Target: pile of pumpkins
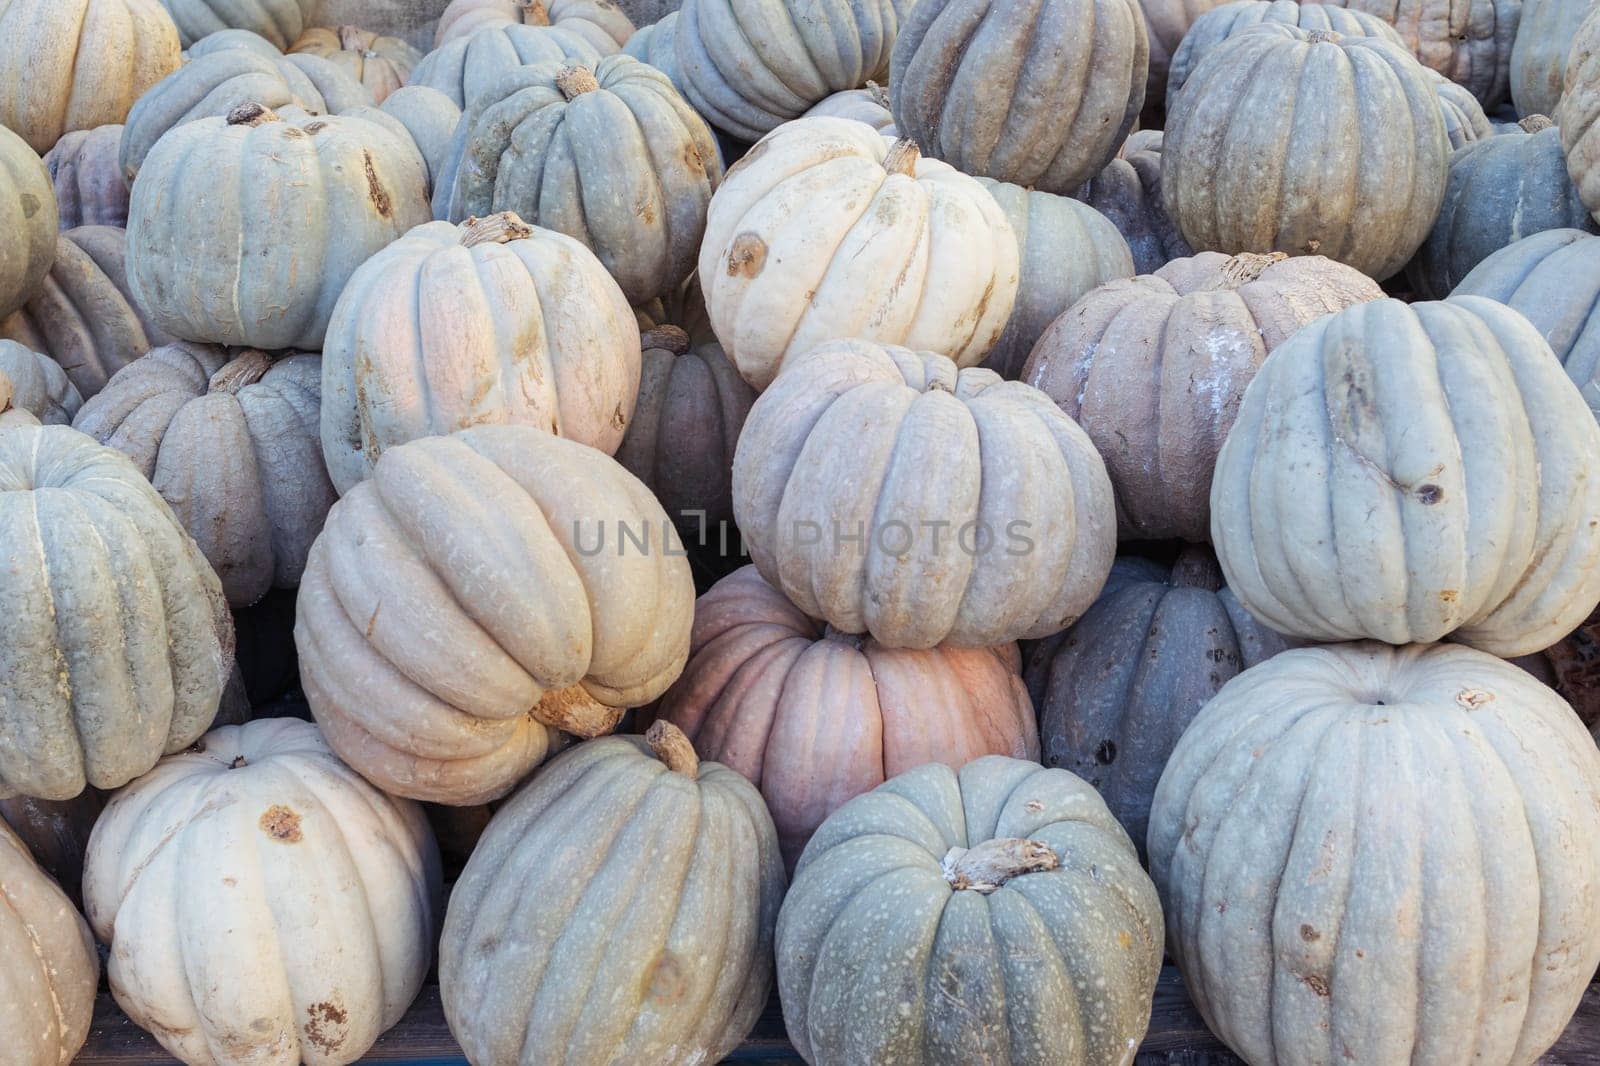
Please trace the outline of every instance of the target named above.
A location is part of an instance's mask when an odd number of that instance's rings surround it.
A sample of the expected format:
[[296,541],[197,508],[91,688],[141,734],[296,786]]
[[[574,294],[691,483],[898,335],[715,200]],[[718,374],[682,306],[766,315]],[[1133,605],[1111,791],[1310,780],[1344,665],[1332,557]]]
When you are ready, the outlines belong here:
[[0,0],[0,219],[0,814],[0,1048],[24,1066],[68,1064],[87,1039],[101,967],[122,1010],[185,1064],[350,1064],[404,1015],[436,962],[446,1021],[472,1064],[713,1062],[737,1047],[776,988],[791,1041],[809,1064],[1128,1064],[1145,1036],[1163,958],[1172,957],[1208,1026],[1247,1062],[1531,1064],[1559,1038],[1600,962],[1600,752],[1587,726],[1600,593],[1600,5],[1579,0],[682,0]]

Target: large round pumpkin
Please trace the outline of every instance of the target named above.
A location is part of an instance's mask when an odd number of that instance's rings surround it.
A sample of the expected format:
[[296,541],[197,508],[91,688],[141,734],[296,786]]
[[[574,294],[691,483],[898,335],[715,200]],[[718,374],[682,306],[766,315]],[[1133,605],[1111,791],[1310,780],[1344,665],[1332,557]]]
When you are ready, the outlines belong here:
[[622,294],[591,253],[571,237],[525,225],[513,214],[500,214],[454,226],[444,221],[422,225],[366,261],[353,275],[335,309],[323,351],[322,447],[334,485],[343,493],[369,473],[387,449],[407,441],[485,423],[531,424],[614,454],[633,414],[640,383],[640,345],[634,318]]
[[437,849],[420,806],[380,793],[335,758],[313,724],[279,717],[213,730],[189,750],[170,757],[110,801],[91,835],[83,879],[86,910],[97,935],[110,946],[109,982],[119,1007],[187,1064],[352,1064],[405,1013],[428,971],[441,903],[441,873]]
[[[221,118],[202,119],[175,127],[150,153],[131,197],[129,231],[129,274],[133,294],[161,331],[182,339],[259,348],[320,350],[335,300],[358,265],[411,228],[430,219],[425,168],[417,149],[389,128],[357,118],[313,117],[291,108],[282,116],[250,103]],[[275,196],[256,194],[260,182],[271,182]]]
[[945,642],[964,647],[985,647],[1056,632],[1078,618],[1098,594],[1113,561],[1115,511],[1105,467],[1086,435],[1043,392],[977,367],[961,371],[941,355],[845,340],[816,348],[798,357],[752,408],[734,458],[734,507],[748,549],[760,572],[807,614],[848,633],[869,633],[888,648],[930,648]]
[[634,32],[634,26],[624,11],[611,0],[451,0],[437,21],[435,47],[443,47],[460,38],[473,36],[486,29],[498,29],[513,25],[551,26],[583,38],[601,55],[616,53]]
[[440,946],[440,988],[446,1019],[470,1061],[485,1066],[508,1066],[535,1061],[642,1063],[682,1066],[721,1061],[748,1034],[767,1002],[771,981],[774,925],[786,885],[772,822],[753,786],[724,766],[699,760],[683,735],[668,723],[657,723],[645,737],[606,737],[581,745],[553,761],[496,814],[453,888]]
[[[1217,45],[1197,65],[1168,118],[1162,157],[1162,187],[1167,210],[1195,250],[1325,255],[1381,280],[1400,269],[1426,237],[1443,198],[1448,174],[1448,144],[1439,103],[1421,67],[1400,46],[1378,38],[1345,39],[1336,33],[1263,23]],[[1295,135],[1301,129],[1316,129],[1317,135]]]
[[514,24],[482,30],[471,35],[454,38],[427,55],[413,70],[409,85],[431,87],[444,93],[460,108],[467,107],[506,73],[520,66],[545,62],[598,63],[601,54],[582,37],[554,27]]
[[1158,131],[1137,131],[1128,138],[1118,156],[1073,195],[1093,207],[1113,223],[1124,238],[1132,254],[1136,274],[1151,274],[1173,259],[1191,256],[1193,251],[1167,213],[1161,191],[1161,155],[1164,135]]
[[340,756],[388,792],[463,806],[502,796],[545,757],[556,728],[587,737],[614,729],[625,708],[649,704],[675,679],[687,657],[695,591],[686,558],[667,543],[669,520],[644,485],[603,453],[530,426],[479,426],[444,437],[430,437],[388,450],[365,480],[334,506],[310,556],[298,600],[296,634],[303,684],[313,712]]
[[1558,641],[1581,622],[1600,599],[1600,478],[1600,427],[1538,331],[1517,312],[1480,296],[1431,303],[1371,302],[1313,322],[1272,353],[1255,376],[1217,461],[1211,496],[1212,534],[1229,586],[1251,612],[1278,631],[1322,642],[1373,637],[1397,644],[1452,638],[1504,657],[1536,651]]
[[1586,0],[1522,0],[1521,14],[1509,60],[1509,94],[1519,114],[1554,114],[1562,94],[1564,73],[1568,56],[1579,29],[1594,5]]
[[604,58],[595,67],[547,62],[516,68],[500,77],[469,104],[454,136],[449,159],[434,194],[434,215],[455,221],[499,211],[513,211],[535,225],[571,235],[593,250],[631,303],[640,303],[677,288],[695,269],[710,198],[722,176],[722,163],[712,132],[661,72],[624,54]]
[[1235,678],[1203,709],[1177,746],[1156,793],[1149,834],[1150,867],[1165,909],[1170,950],[1208,1027],[1250,1063],[1327,1062],[1534,1063],[1565,1027],[1600,962],[1600,911],[1593,899],[1600,876],[1600,753],[1569,706],[1518,668],[1484,654],[1449,644],[1395,649],[1371,643],[1285,652]]
[[263,37],[280,50],[288,48],[311,22],[320,0],[255,0],[242,4],[234,0],[161,0],[171,14],[185,48],[213,33],[230,29],[249,31]]
[[889,92],[899,135],[915,140],[925,152],[963,171],[1048,192],[1068,193],[1093,176],[1113,157],[1137,119],[1144,101],[1149,48],[1138,0],[995,0],[980,6],[961,0],[918,0],[895,42]]
[[233,662],[233,630],[218,579],[164,502],[128,458],[65,426],[13,427],[0,434],[0,524],[9,555],[8,579],[0,589],[0,639],[8,650],[8,668],[0,678],[0,697],[11,711],[0,732],[0,796],[24,794],[57,801],[78,795],[85,787],[116,788],[149,769],[163,753],[185,748],[210,725]]
[[0,314],[8,314],[20,307],[38,292],[54,261],[59,216],[51,177],[43,163],[31,147],[8,129],[0,125],[0,225],[8,236],[0,255]]
[[126,226],[129,190],[120,168],[118,153],[124,126],[114,123],[85,131],[74,131],[63,136],[42,159],[51,177],[57,203],[60,229],[66,230],[86,225]]
[[748,565],[720,581],[697,601],[690,657],[683,674],[663,698],[657,713],[685,731],[701,756],[730,766],[759,787],[772,813],[787,866],[792,868],[813,832],[838,806],[900,773],[931,761],[958,767],[987,753],[1038,759],[1039,743],[1032,705],[1019,674],[1017,646],[899,650],[838,631],[805,615]]
[[1572,43],[1565,74],[1564,91],[1553,117],[1560,128],[1570,176],[1577,185],[1584,203],[1600,220],[1600,8],[1595,8],[1579,29]]
[[68,426],[83,403],[81,395],[68,378],[64,370],[52,359],[12,340],[0,340],[0,371],[5,374],[11,386],[10,403],[13,409],[26,411],[43,424]]
[[767,136],[729,172],[711,203],[697,271],[717,335],[743,377],[759,390],[769,385],[787,359],[830,340],[853,338],[939,352],[966,366],[980,362],[1003,334],[1016,297],[1019,269],[1018,240],[998,203],[977,181],[940,162],[922,157],[911,141],[892,141],[863,123],[835,118],[808,118],[789,123]]
[[821,826],[804,853],[779,917],[777,936],[779,990],[789,1037],[808,1064],[901,1062],[913,1066],[1001,1061],[1023,1066],[1065,1063],[1110,1066],[1130,1062],[1146,1031],[1162,956],[1162,915],[1156,892],[1131,842],[1090,786],[1066,771],[992,755],[955,770],[935,763],[906,772],[840,808]]
[[1524,0],[1335,0],[1343,6],[1380,17],[1395,26],[1405,44],[1423,64],[1468,89],[1489,109],[1507,99],[1511,56]]
[[1087,432],[1106,464],[1116,496],[1119,534],[1124,539],[1205,541],[1210,533],[1209,494],[1213,467],[1249,384],[1266,355],[1314,319],[1384,295],[1378,286],[1356,270],[1324,258],[1207,252],[1168,263],[1153,275],[1111,282],[1087,295],[1046,329],[1020,377],[1046,393]]
[[370,92],[375,102],[381,103],[393,92],[406,84],[413,69],[422,59],[422,53],[401,39],[346,25],[335,29],[320,27],[310,29],[300,36],[289,50],[326,59],[342,69]]

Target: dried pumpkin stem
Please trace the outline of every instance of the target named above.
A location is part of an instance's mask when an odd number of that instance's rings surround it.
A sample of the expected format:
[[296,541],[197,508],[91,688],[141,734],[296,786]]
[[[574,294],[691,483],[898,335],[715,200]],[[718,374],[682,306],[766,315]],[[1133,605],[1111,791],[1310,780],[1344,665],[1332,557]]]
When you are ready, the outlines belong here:
[[679,728],[665,719],[659,719],[649,727],[645,734],[645,739],[658,759],[665,764],[670,771],[680,773],[692,779],[697,778],[699,760],[691,742]]
[[229,126],[241,125],[255,127],[270,122],[282,121],[275,112],[261,104],[253,102],[248,102],[236,106],[227,113],[226,122]]
[[459,244],[468,248],[487,243],[505,244],[532,236],[533,227],[525,222],[514,212],[506,211],[483,217],[471,216],[463,222],[460,229]]
[[1187,587],[1218,591],[1224,586],[1224,577],[1219,564],[1211,550],[1203,545],[1188,545],[1181,551],[1173,566],[1169,582],[1176,587]]
[[1011,879],[1026,874],[1057,869],[1061,863],[1053,850],[1043,842],[1022,838],[1002,838],[985,841],[970,849],[952,847],[942,859],[942,872],[947,881],[955,890],[970,890],[985,894],[993,893]]
[[598,91],[600,86],[595,74],[588,68],[579,64],[570,64],[560,69],[555,78],[555,84],[569,102],[581,94]]
[[1204,287],[1208,290],[1217,291],[1231,291],[1255,281],[1271,266],[1288,258],[1287,254],[1282,252],[1266,253],[1241,253],[1230,258],[1220,268],[1216,279]]
[[544,26],[551,25],[547,7],[543,0],[517,0],[517,5],[521,11],[521,20],[525,25]]
[[917,161],[920,159],[920,150],[914,140],[906,138],[897,141],[886,155],[882,165],[889,174],[913,175]]
[[866,84],[866,89],[873,102],[886,110],[890,110],[890,104],[887,92],[883,86],[876,82],[869,80]]
[[586,739],[613,732],[625,712],[624,708],[610,707],[601,703],[578,684],[567,688],[546,693],[532,711],[532,716],[543,724]]
[[270,369],[275,361],[273,356],[260,350],[249,349],[242,351],[213,374],[208,381],[208,392],[236,394],[245,387],[259,381]]
[[1518,121],[1519,127],[1526,133],[1533,134],[1551,128],[1555,125],[1552,119],[1542,114],[1533,114],[1524,117]]
[[665,350],[675,356],[684,354],[690,350],[690,338],[686,331],[677,326],[668,324],[651,328],[640,333],[641,348],[647,350],[654,349]]
[[1329,30],[1315,29],[1307,32],[1307,40],[1309,44],[1330,43],[1336,44],[1342,41],[1342,35],[1335,31]]

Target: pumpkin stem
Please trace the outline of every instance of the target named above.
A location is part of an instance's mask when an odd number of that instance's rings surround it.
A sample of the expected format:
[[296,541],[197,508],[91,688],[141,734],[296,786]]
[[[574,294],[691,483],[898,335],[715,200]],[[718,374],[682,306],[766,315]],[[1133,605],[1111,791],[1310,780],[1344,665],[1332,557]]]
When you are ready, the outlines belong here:
[[258,103],[248,102],[236,106],[227,113],[226,122],[229,126],[242,125],[256,127],[269,122],[281,121],[280,117],[272,110]]
[[890,110],[890,105],[888,95],[884,87],[877,82],[869,80],[866,84],[866,90],[874,103],[886,110]]
[[1219,269],[1217,277],[1204,288],[1213,291],[1233,291],[1257,280],[1269,267],[1288,258],[1287,254],[1282,252],[1266,253],[1243,253],[1230,257]]
[[697,779],[699,760],[691,742],[678,726],[664,719],[659,719],[645,732],[645,739],[658,759],[665,764],[670,771],[680,773],[692,779]]
[[242,768],[247,765],[247,761],[244,756],[240,755],[234,758],[230,763],[229,768],[232,769]]
[[597,91],[600,87],[594,73],[588,68],[579,64],[570,64],[560,69],[555,78],[555,82],[565,99],[569,101],[582,94]]
[[505,244],[515,240],[532,237],[533,227],[525,222],[514,212],[507,211],[483,217],[471,216],[460,227],[459,243],[464,247],[470,248],[485,243]]
[[916,164],[920,157],[920,150],[914,140],[906,138],[897,141],[886,155],[882,165],[889,174],[913,175]]
[[600,703],[579,684],[564,689],[547,692],[532,711],[532,716],[543,724],[586,739],[612,732],[625,712],[625,708],[613,708]]
[[1331,43],[1336,44],[1341,42],[1343,38],[1341,34],[1332,30],[1315,29],[1307,32],[1307,40],[1309,44]]
[[641,349],[647,350],[654,349],[665,350],[675,356],[682,355],[689,351],[691,346],[689,336],[686,331],[676,325],[666,324],[641,332]]
[[367,50],[370,38],[367,32],[356,26],[346,25],[339,28],[337,32],[343,50],[362,52]]
[[1051,848],[1043,842],[1022,838],[1004,838],[985,841],[970,849],[952,847],[942,860],[942,871],[947,882],[956,890],[973,890],[985,895],[996,891],[1012,878],[1026,874],[1057,869],[1060,865],[1059,859]]
[[1180,553],[1174,563],[1169,580],[1173,587],[1193,587],[1215,592],[1223,588],[1225,582],[1219,563],[1210,549],[1204,545],[1187,545]]
[[1553,127],[1555,123],[1547,116],[1539,114],[1533,114],[1524,117],[1517,122],[1519,126],[1525,133],[1534,134]]
[[208,392],[237,394],[240,390],[261,380],[274,363],[274,357],[260,350],[250,349],[241,352],[220,368],[209,379]]
[[521,20],[523,24],[537,26],[547,26],[551,24],[546,4],[541,0],[517,0],[517,5],[521,10]]

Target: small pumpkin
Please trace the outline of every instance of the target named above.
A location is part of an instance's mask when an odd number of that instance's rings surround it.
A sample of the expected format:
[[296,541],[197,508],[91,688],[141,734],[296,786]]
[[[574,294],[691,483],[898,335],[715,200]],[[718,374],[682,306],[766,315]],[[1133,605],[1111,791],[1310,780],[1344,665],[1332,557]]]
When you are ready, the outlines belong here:
[[120,1008],[185,1063],[242,1066],[247,1063],[355,1063],[405,1013],[428,972],[442,892],[438,850],[419,805],[382,794],[338,760],[311,723],[279,717],[215,729],[189,750],[171,756],[111,800],[95,827],[85,860],[84,897],[90,923],[110,949],[109,984]]
[[834,118],[809,118],[790,122],[766,137],[727,175],[711,202],[697,270],[716,334],[743,377],[758,390],[767,388],[787,360],[827,341],[851,338],[940,352],[965,367],[982,361],[1003,335],[1017,294],[1019,266],[1018,240],[998,203],[977,181],[940,162],[922,157],[913,142],[887,139],[863,123]]
[[1338,0],[1343,6],[1384,19],[1394,25],[1404,43],[1421,63],[1468,89],[1489,110],[1507,98],[1511,54],[1525,0]]
[[804,117],[826,117],[845,118],[865,122],[884,136],[899,137],[886,89],[875,82],[869,81],[865,88],[844,90],[829,95],[806,111]]
[[381,112],[397,120],[411,137],[427,167],[430,197],[437,178],[443,171],[456,126],[461,116],[461,109],[444,93],[425,86],[409,85],[388,95],[380,107]]
[[[1139,0],[994,0],[980,7],[957,0],[917,0],[894,44],[890,92],[897,129],[927,153],[966,173],[1066,195],[1097,173],[1115,155],[1143,108],[1149,49]],[[1070,93],[1051,90],[1070,83]]]
[[298,599],[296,631],[302,682],[313,712],[340,756],[388,793],[468,806],[501,797],[548,754],[556,729],[588,737],[614,729],[625,709],[655,700],[679,673],[687,656],[694,600],[693,579],[681,552],[667,551],[668,518],[644,485],[606,455],[531,426],[483,426],[393,447],[333,509],[311,552]]
[[1209,491],[1217,456],[1256,370],[1272,350],[1319,317],[1383,296],[1382,289],[1358,271],[1324,258],[1208,252],[1169,263],[1153,275],[1115,281],[1093,290],[1045,329],[1020,378],[1048,395],[1086,432],[1106,464],[1116,498],[1119,536],[1125,539],[1206,541],[1210,526]]
[[436,27],[435,47],[440,48],[459,38],[471,37],[485,29],[497,29],[510,25],[551,26],[583,38],[602,56],[616,53],[634,32],[634,26],[624,11],[611,0],[451,0],[440,16]]
[[1432,70],[1426,69],[1428,80],[1434,87],[1445,123],[1447,136],[1452,150],[1492,136],[1498,132],[1485,113],[1482,106],[1470,91]]
[[1252,382],[1218,458],[1211,496],[1212,536],[1230,588],[1253,614],[1278,631],[1319,642],[1374,638],[1397,644],[1451,639],[1506,657],[1548,647],[1576,627],[1600,600],[1600,571],[1589,563],[1600,546],[1600,483],[1587,475],[1600,463],[1600,427],[1538,331],[1517,312],[1483,297],[1461,296],[1442,302],[1373,301],[1312,322],[1270,354]]
[[1510,95],[1518,113],[1524,115],[1553,115],[1562,94],[1564,73],[1570,50],[1581,26],[1593,7],[1589,0],[1523,0],[1508,67]]
[[30,146],[10,130],[0,125],[0,223],[8,237],[0,257],[0,314],[11,314],[40,291],[54,261],[59,216],[51,177],[44,164]]
[[[678,1066],[720,1061],[748,1034],[766,1004],[771,985],[773,930],[786,884],[772,822],[752,785],[716,762],[700,762],[685,737],[668,723],[657,723],[645,737],[607,737],[585,743],[556,759],[495,814],[453,890],[441,940],[439,977],[446,1020],[470,1061],[487,1066],[508,1066],[527,1061],[531,1045],[548,1061],[633,1062]],[[516,982],[498,979],[510,971],[523,975]]]
[[857,341],[840,341],[800,354],[751,408],[734,460],[734,508],[748,551],[761,573],[806,613],[848,633],[867,633],[892,648],[985,647],[1056,632],[1078,618],[1097,595],[1113,562],[1115,510],[1105,467],[1086,435],[1044,393],[979,367],[960,371],[943,356]]
[[129,190],[120,168],[118,153],[124,127],[118,123],[65,134],[45,156],[43,161],[51,177],[58,207],[59,226],[63,231],[86,225],[126,226]]
[[84,401],[58,363],[11,340],[0,340],[0,373],[4,373],[10,386],[9,403],[13,409],[26,411],[42,424],[69,425]]
[[1127,243],[1133,256],[1136,275],[1152,274],[1171,260],[1191,256],[1193,251],[1167,213],[1161,191],[1161,156],[1163,137],[1162,131],[1138,131],[1129,136],[1118,156],[1073,195],[1097,210],[1114,224]]
[[375,102],[381,104],[391,93],[407,84],[410,73],[424,56],[420,51],[398,37],[386,36],[354,26],[345,25],[335,29],[319,27],[309,29],[297,39],[288,51],[318,56],[341,68],[370,92]]
[[1600,220],[1600,9],[1592,9],[1572,42],[1564,77],[1564,90],[1553,117],[1561,131],[1562,144],[1566,153],[1569,174],[1579,190],[1582,200],[1596,218]]
[[92,788],[69,800],[50,801],[21,796],[0,801],[0,819],[23,844],[42,870],[59,883],[63,892],[80,905],[84,856],[91,831],[105,803],[104,793]]
[[1287,651],[1227,682],[1181,738],[1156,791],[1149,836],[1150,869],[1165,908],[1169,949],[1207,1026],[1251,1063],[1396,1061],[1533,1063],[1561,1035],[1600,961],[1600,912],[1586,902],[1600,873],[1600,757],[1588,733],[1562,699],[1512,664],[1451,643],[1399,648],[1363,643]]
[[258,0],[242,5],[232,0],[161,0],[175,22],[185,49],[211,34],[230,29],[248,31],[260,36],[280,50],[287,49],[310,23],[320,0]]
[[1002,1061],[1027,1066],[1061,1063],[1112,1066],[1130,1061],[1145,1034],[1162,957],[1162,915],[1156,892],[1129,839],[1091,787],[1065,770],[991,755],[958,770],[934,763],[906,772],[840,808],[821,826],[804,853],[780,913],[777,934],[779,992],[789,1037],[808,1064],[895,1062],[916,1065]]
[[634,411],[640,384],[640,344],[634,318],[620,291],[591,253],[571,237],[526,225],[515,214],[504,213],[454,226],[446,222],[425,223],[381,251],[355,270],[333,313],[324,348],[321,419],[323,451],[332,481],[342,494],[366,476],[387,450],[404,442],[484,423],[532,424],[612,454],[618,449]]
[[554,27],[507,25],[456,38],[429,53],[414,69],[409,85],[434,88],[445,94],[459,108],[465,108],[509,71],[524,65],[546,62],[598,63],[601,54],[582,37]]

